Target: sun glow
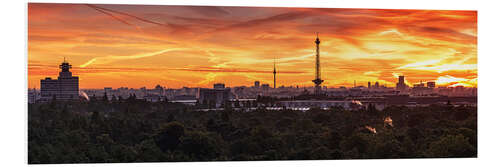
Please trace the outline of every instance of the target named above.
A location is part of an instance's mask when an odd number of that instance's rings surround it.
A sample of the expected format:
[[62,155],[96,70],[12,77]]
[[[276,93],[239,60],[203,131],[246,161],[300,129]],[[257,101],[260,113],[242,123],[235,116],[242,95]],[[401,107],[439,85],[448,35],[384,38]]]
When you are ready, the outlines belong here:
[[436,84],[441,85],[446,85],[452,87],[460,86],[469,87],[476,87],[477,85],[477,78],[470,79],[453,77],[454,76],[445,75],[447,76],[441,76],[437,78],[436,83]]
[[[315,33],[319,31],[322,78],[327,87],[352,86],[355,79],[359,85],[366,85],[369,81],[389,84],[393,86],[397,81],[397,76],[405,74],[406,84],[422,81],[436,81],[438,85],[445,86],[459,85],[469,87],[477,87],[477,13],[473,11],[391,10],[349,9],[264,8],[216,7],[157,6],[113,5],[48,4],[28,3],[28,87],[39,87],[40,79],[57,76],[57,66],[65,57],[73,66],[73,74],[80,77],[80,88],[122,87],[152,87],[159,83],[170,88],[190,87],[209,87],[216,82],[224,82],[227,86],[252,85],[255,79],[267,84],[273,81],[273,64],[276,59],[277,77],[277,84],[288,86],[313,86],[314,71]],[[239,14],[243,13],[257,13],[253,15]]]

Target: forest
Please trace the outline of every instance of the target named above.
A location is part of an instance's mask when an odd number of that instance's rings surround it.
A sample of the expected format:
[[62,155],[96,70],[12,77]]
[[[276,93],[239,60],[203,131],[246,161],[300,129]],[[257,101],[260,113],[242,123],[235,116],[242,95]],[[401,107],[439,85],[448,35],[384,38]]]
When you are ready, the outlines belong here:
[[355,110],[347,110],[339,107],[328,110],[312,109],[306,112],[289,110],[271,111],[261,108],[254,111],[241,111],[227,107],[222,111],[197,111],[195,106],[189,106],[177,103],[165,102],[149,102],[132,97],[125,99],[92,97],[89,101],[76,101],[72,102],[56,101],[45,103],[28,104],[28,164],[152,162],[205,161],[295,160],[369,159],[420,158],[444,158],[477,157],[477,106],[459,106],[451,104],[420,107],[390,106],[380,111],[372,106]]

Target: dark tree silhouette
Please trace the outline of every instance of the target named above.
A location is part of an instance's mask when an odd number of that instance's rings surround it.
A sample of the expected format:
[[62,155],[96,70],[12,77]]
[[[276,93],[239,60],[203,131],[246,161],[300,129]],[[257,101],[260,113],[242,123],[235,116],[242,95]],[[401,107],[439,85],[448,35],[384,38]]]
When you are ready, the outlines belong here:
[[184,130],[184,125],[178,122],[172,122],[162,126],[159,133],[157,137],[157,144],[162,151],[164,152],[175,149],[179,144],[181,142],[180,138],[184,135],[185,131]]
[[[57,100],[47,103],[28,104],[28,162],[32,164],[63,163],[143,162],[238,160],[294,160],[319,159],[399,158],[472,157],[477,157],[477,108],[473,106],[435,105],[424,107],[414,107],[388,106],[382,110],[374,110],[372,106],[354,111],[338,107],[327,110],[316,108],[306,112],[289,110],[279,111],[269,111],[261,107],[251,110],[236,110],[229,107],[224,110],[197,111],[199,106],[189,106],[177,103],[165,102],[151,102],[138,99],[132,94],[126,99],[118,98],[116,102],[106,103],[94,97],[89,101],[74,102]],[[384,126],[384,118],[390,116],[393,122],[393,127]],[[259,97],[265,103],[273,103],[273,98]],[[242,106],[252,107],[259,103],[244,102]],[[367,126],[376,130],[368,130]]]

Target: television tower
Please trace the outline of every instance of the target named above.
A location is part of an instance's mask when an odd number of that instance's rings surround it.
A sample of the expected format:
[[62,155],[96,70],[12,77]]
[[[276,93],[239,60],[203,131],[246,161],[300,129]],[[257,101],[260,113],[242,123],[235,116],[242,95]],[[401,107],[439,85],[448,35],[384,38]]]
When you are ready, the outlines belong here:
[[315,41],[316,47],[316,58],[315,79],[311,81],[315,84],[315,91],[314,91],[316,95],[322,94],[321,93],[321,84],[324,80],[321,79],[320,63],[320,59],[319,46],[320,42],[319,37],[317,32],[317,37]]
[[277,74],[276,69],[276,58],[274,58],[274,66],[273,70],[274,80],[274,88],[276,88],[276,72]]

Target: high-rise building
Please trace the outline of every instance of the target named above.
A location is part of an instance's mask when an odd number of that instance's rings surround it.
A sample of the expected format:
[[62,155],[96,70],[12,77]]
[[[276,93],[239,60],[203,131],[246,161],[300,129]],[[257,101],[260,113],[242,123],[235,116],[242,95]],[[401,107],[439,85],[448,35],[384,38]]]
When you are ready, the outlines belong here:
[[398,78],[398,82],[396,86],[396,89],[402,91],[406,90],[407,85],[405,84],[405,80],[404,76],[399,76]]
[[255,81],[254,83],[254,87],[257,88],[261,87],[260,86],[260,81]]
[[317,33],[317,37],[315,41],[316,47],[316,54],[315,71],[315,79],[311,81],[315,84],[315,89],[314,91],[316,95],[322,94],[321,93],[321,83],[322,83],[325,81],[321,79],[320,60],[320,55],[319,46],[320,42],[318,34]]
[[368,89],[371,89],[371,82],[368,82]]
[[377,82],[379,81],[375,82],[374,88],[377,89],[379,88],[379,82]]
[[59,73],[58,79],[52,79],[49,77],[42,79],[40,83],[41,99],[43,101],[49,101],[54,98],[57,100],[75,100],[79,99],[79,78],[76,76],[72,76],[72,73],[68,70],[72,67],[65,59],[62,64],[58,67],[62,70]]

